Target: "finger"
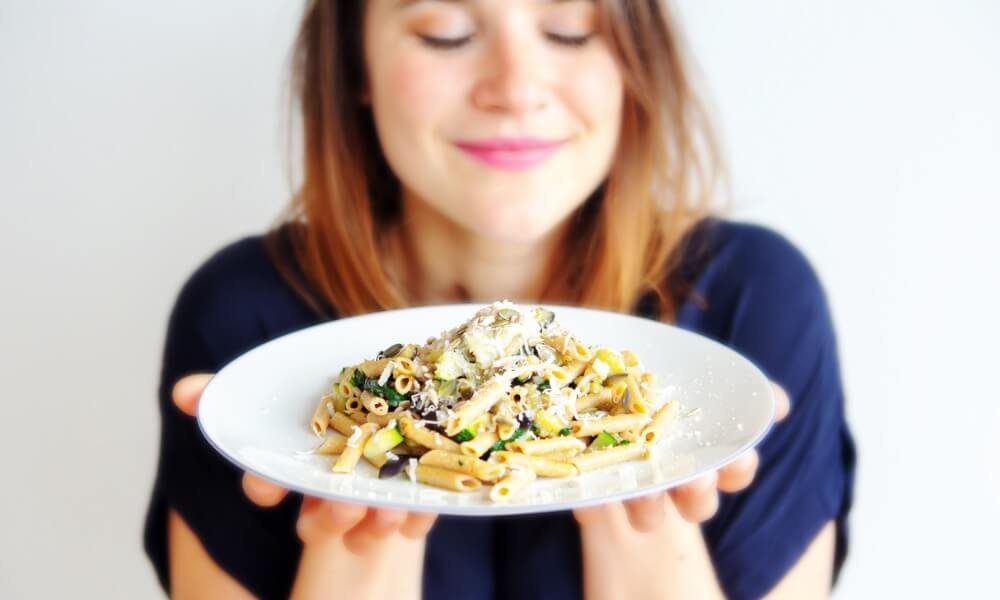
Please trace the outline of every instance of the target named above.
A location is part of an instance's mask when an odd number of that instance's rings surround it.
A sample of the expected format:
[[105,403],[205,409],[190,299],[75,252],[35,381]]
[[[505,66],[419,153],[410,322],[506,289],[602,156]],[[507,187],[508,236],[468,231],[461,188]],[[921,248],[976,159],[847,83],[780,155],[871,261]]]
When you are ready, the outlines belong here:
[[244,473],[242,480],[242,487],[245,494],[253,503],[263,507],[269,507],[274,506],[281,502],[287,494],[288,490],[250,473]]
[[573,513],[574,517],[580,526],[593,530],[601,528],[614,528],[618,523],[626,522],[627,516],[622,502],[609,502],[603,504],[573,509]]
[[775,421],[782,421],[788,414],[790,410],[790,400],[785,390],[778,384],[772,381],[771,384],[774,392],[775,402]]
[[708,475],[699,478],[672,490],[670,493],[679,512],[685,519],[693,523],[700,523],[714,515],[718,507],[718,494],[716,489],[718,477],[716,471]]
[[383,543],[393,534],[401,528],[407,517],[406,511],[395,509],[381,509],[370,509],[361,522],[347,532],[344,538],[345,545],[351,552],[361,555],[370,553],[374,547]]
[[653,530],[663,522],[665,516],[664,493],[658,492],[627,500],[624,504],[629,521],[635,530],[645,533]]
[[197,404],[203,390],[213,376],[212,374],[194,374],[183,377],[176,382],[172,390],[172,398],[175,405],[182,411],[190,416],[196,415]]
[[413,539],[418,539],[426,537],[435,522],[437,517],[437,513],[410,512],[400,529],[400,533],[405,537]]
[[337,536],[342,536],[355,527],[366,517],[367,510],[364,505],[322,500],[312,497],[304,498],[297,525],[297,532],[303,543],[309,543]]
[[718,473],[718,488],[725,492],[737,492],[747,487],[752,481],[755,475],[759,462],[759,456],[755,450],[750,450],[720,469]]

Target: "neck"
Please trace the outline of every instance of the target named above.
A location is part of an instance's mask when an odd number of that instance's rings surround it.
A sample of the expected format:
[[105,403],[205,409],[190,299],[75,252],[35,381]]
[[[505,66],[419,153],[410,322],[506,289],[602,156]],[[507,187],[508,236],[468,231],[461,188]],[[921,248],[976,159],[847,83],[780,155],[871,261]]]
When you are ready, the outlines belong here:
[[511,242],[487,239],[458,225],[427,204],[404,194],[402,225],[408,264],[402,265],[414,302],[422,304],[457,302],[487,303],[505,298],[515,302],[539,301],[546,285],[546,270],[562,229],[557,228],[542,239],[528,242]]

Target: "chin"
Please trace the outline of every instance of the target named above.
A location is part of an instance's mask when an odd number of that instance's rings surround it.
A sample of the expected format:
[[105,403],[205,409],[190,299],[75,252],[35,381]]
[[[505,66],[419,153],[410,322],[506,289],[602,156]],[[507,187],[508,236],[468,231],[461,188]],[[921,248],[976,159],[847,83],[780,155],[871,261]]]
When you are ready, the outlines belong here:
[[559,221],[549,215],[541,214],[536,211],[516,211],[512,213],[505,211],[490,211],[483,218],[469,224],[471,229],[484,238],[499,242],[515,244],[527,244],[537,242],[543,239],[558,226]]

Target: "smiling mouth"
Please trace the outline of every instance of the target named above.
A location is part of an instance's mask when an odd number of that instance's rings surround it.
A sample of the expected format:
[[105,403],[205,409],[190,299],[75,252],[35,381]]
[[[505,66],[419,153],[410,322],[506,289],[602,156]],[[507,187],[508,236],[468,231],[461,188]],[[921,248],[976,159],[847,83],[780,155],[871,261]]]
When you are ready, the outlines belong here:
[[561,140],[551,140],[532,138],[494,138],[480,140],[455,142],[455,146],[470,156],[491,167],[504,170],[522,170],[534,167],[540,164],[556,153],[565,142]]

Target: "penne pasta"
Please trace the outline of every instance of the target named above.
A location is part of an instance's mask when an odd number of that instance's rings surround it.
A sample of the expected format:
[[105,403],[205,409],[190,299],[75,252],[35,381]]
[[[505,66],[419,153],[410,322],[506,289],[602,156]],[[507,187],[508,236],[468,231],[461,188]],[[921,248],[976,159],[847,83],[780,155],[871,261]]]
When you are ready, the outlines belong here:
[[363,406],[371,413],[378,415],[385,415],[388,411],[388,404],[384,399],[367,391],[361,392],[361,401]]
[[582,451],[587,445],[577,437],[567,436],[543,439],[531,440],[517,440],[508,444],[507,447],[514,451],[521,452],[528,455],[543,455],[555,452],[563,452]]
[[400,431],[405,438],[429,449],[438,449],[445,450],[449,452],[460,453],[460,448],[458,443],[436,432],[426,428],[415,426],[412,420],[407,417],[403,417],[399,422]]
[[455,491],[468,491],[479,489],[482,485],[481,481],[470,475],[424,464],[417,464],[415,471],[415,478],[419,482],[438,487]]
[[606,466],[640,458],[648,458],[648,448],[641,444],[634,443],[620,446],[584,453],[569,460],[580,472],[591,471]]
[[342,452],[346,446],[347,437],[335,432],[329,432],[328,437],[316,448],[315,453],[323,455],[336,455],[342,453]]
[[457,406],[454,413],[448,420],[445,428],[447,435],[454,435],[468,426],[475,420],[484,414],[509,392],[510,381],[497,378],[486,383],[477,390],[471,399],[462,404]]
[[441,450],[431,450],[420,457],[420,464],[443,468],[468,474],[486,482],[495,481],[501,477],[506,470],[505,466],[494,463],[489,463],[478,458],[465,455],[452,453]]
[[627,376],[627,395],[625,400],[623,400],[624,409],[628,412],[633,413],[645,414],[649,412],[648,402],[640,389],[636,380],[632,375]]
[[345,436],[350,436],[357,423],[344,413],[334,413],[331,417],[329,423],[332,428],[339,433]]
[[460,444],[460,452],[467,456],[481,457],[484,454],[500,439],[497,433],[491,432],[485,432],[479,434],[471,440]]
[[536,473],[532,469],[514,467],[510,469],[506,475],[496,483],[490,491],[490,499],[495,502],[501,502],[509,500],[527,489],[537,477]]
[[572,463],[556,461],[536,456],[532,456],[510,451],[499,451],[492,454],[500,464],[518,465],[528,468],[534,471],[537,475],[545,477],[568,477],[578,474],[578,469]]
[[382,359],[366,361],[361,364],[358,368],[370,379],[379,379],[391,359],[383,358]]
[[663,436],[666,429],[676,416],[678,411],[678,401],[669,401],[654,413],[652,421],[641,431],[640,435],[644,443],[651,444],[659,440]]
[[311,421],[312,431],[318,436],[322,437],[327,430],[330,418],[330,413],[328,407],[334,397],[331,395],[324,395],[321,400],[315,411]]
[[605,431],[611,433],[620,432],[644,426],[650,421],[650,416],[643,414],[621,414],[619,415],[611,415],[599,418],[575,421],[570,425],[573,435],[578,437],[593,436]]
[[378,426],[373,424],[367,424],[356,426],[354,431],[346,440],[345,447],[340,455],[333,464],[332,471],[336,473],[352,473],[356,465],[362,454],[362,449],[365,443],[372,434],[377,430]]

